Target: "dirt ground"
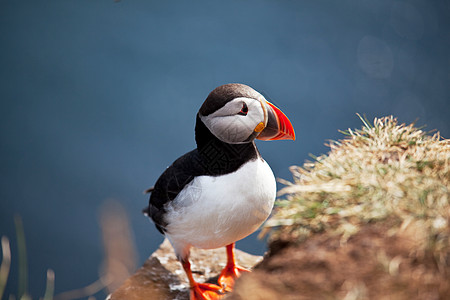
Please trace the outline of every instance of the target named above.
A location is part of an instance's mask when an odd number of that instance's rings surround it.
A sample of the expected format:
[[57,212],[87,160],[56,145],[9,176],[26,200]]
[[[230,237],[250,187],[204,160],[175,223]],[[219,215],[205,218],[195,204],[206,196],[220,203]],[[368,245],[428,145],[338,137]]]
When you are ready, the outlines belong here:
[[392,222],[386,221],[367,225],[346,241],[337,236],[329,236],[323,233],[314,235],[301,244],[295,244],[288,240],[280,240],[271,244],[269,254],[252,272],[241,277],[236,284],[235,291],[225,299],[265,300],[282,299],[415,299],[450,299],[450,253],[439,257],[416,248],[417,244],[423,244],[420,228],[413,227],[396,234],[390,234],[389,230],[393,227]]

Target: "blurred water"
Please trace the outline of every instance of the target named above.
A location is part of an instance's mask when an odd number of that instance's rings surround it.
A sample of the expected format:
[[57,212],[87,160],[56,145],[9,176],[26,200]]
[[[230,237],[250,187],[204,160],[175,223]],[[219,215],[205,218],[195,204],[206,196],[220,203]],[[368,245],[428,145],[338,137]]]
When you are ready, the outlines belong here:
[[[224,83],[239,82],[251,85],[276,103],[291,119],[297,134],[297,142],[258,142],[259,150],[272,167],[276,176],[289,179],[289,165],[303,163],[310,153],[319,154],[328,151],[323,144],[326,140],[340,138],[337,130],[362,126],[355,113],[364,113],[370,118],[393,114],[403,122],[417,121],[429,129],[439,129],[444,136],[450,137],[449,103],[450,89],[450,6],[447,1],[373,1],[369,0],[323,1],[142,1],[24,1],[0,0],[0,98],[1,102],[0,175],[0,234],[14,238],[14,213],[23,217],[27,240],[31,293],[35,298],[43,294],[47,267],[55,270],[57,292],[80,287],[96,280],[103,255],[98,219],[99,208],[106,199],[117,198],[126,208],[132,222],[141,262],[159,245],[163,238],[140,212],[148,200],[141,192],[153,184],[162,171],[177,157],[195,147],[193,132],[196,112],[211,89]],[[266,249],[264,243],[252,236],[237,244],[244,250],[260,254]],[[8,285],[8,292],[16,292],[15,270]]]

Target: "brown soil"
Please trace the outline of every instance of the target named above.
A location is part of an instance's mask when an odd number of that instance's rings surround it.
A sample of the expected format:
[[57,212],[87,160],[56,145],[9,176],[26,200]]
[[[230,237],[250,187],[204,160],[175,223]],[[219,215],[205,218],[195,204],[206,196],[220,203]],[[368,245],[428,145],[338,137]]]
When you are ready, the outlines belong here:
[[288,240],[272,242],[269,254],[250,274],[246,274],[237,281],[235,291],[225,299],[243,299],[247,300],[266,299],[394,299],[450,299],[450,252],[437,264],[437,259],[430,253],[418,250],[417,245],[423,243],[419,228],[411,228],[389,235],[389,229],[396,225],[391,222],[380,222],[366,225],[356,234],[344,242],[339,236],[330,236],[324,233],[314,235],[302,243],[295,244]]

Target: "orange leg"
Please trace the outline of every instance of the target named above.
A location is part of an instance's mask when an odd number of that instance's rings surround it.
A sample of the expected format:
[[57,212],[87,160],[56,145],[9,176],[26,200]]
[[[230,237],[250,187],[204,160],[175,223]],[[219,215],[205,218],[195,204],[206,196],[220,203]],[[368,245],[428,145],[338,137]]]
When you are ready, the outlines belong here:
[[191,292],[190,293],[190,300],[215,300],[223,298],[222,288],[216,285],[208,283],[199,283],[194,280],[191,269],[189,260],[187,259],[181,262],[184,269],[187,275],[190,285]]
[[237,278],[242,274],[240,273],[251,272],[244,268],[240,267],[236,265],[235,257],[234,253],[235,243],[233,243],[226,246],[227,256],[227,264],[219,276],[218,283],[222,286],[224,290],[228,292],[232,290],[234,286],[235,280]]

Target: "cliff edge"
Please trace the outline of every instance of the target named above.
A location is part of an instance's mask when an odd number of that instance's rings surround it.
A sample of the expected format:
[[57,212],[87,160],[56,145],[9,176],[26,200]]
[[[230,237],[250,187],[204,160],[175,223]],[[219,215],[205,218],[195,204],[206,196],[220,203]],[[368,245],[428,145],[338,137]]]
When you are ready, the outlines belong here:
[[[345,139],[329,142],[330,153],[320,156],[300,167],[292,166],[293,182],[283,181],[286,187],[280,191],[278,200],[272,216],[263,227],[262,234],[269,235],[269,251],[262,261],[254,267],[253,272],[242,276],[236,283],[235,290],[224,299],[266,300],[279,299],[450,299],[450,140],[441,138],[439,133],[430,134],[412,125],[400,124],[391,116],[377,119],[372,123],[361,117],[363,125],[361,129],[343,131]],[[188,299],[188,285],[184,274],[167,241],[150,258],[141,269],[112,294],[111,299]],[[194,249],[192,257],[194,269],[207,272],[196,278],[201,282],[215,279],[226,261],[224,249],[202,251]],[[241,252],[236,255],[243,267],[250,268],[262,259]]]

